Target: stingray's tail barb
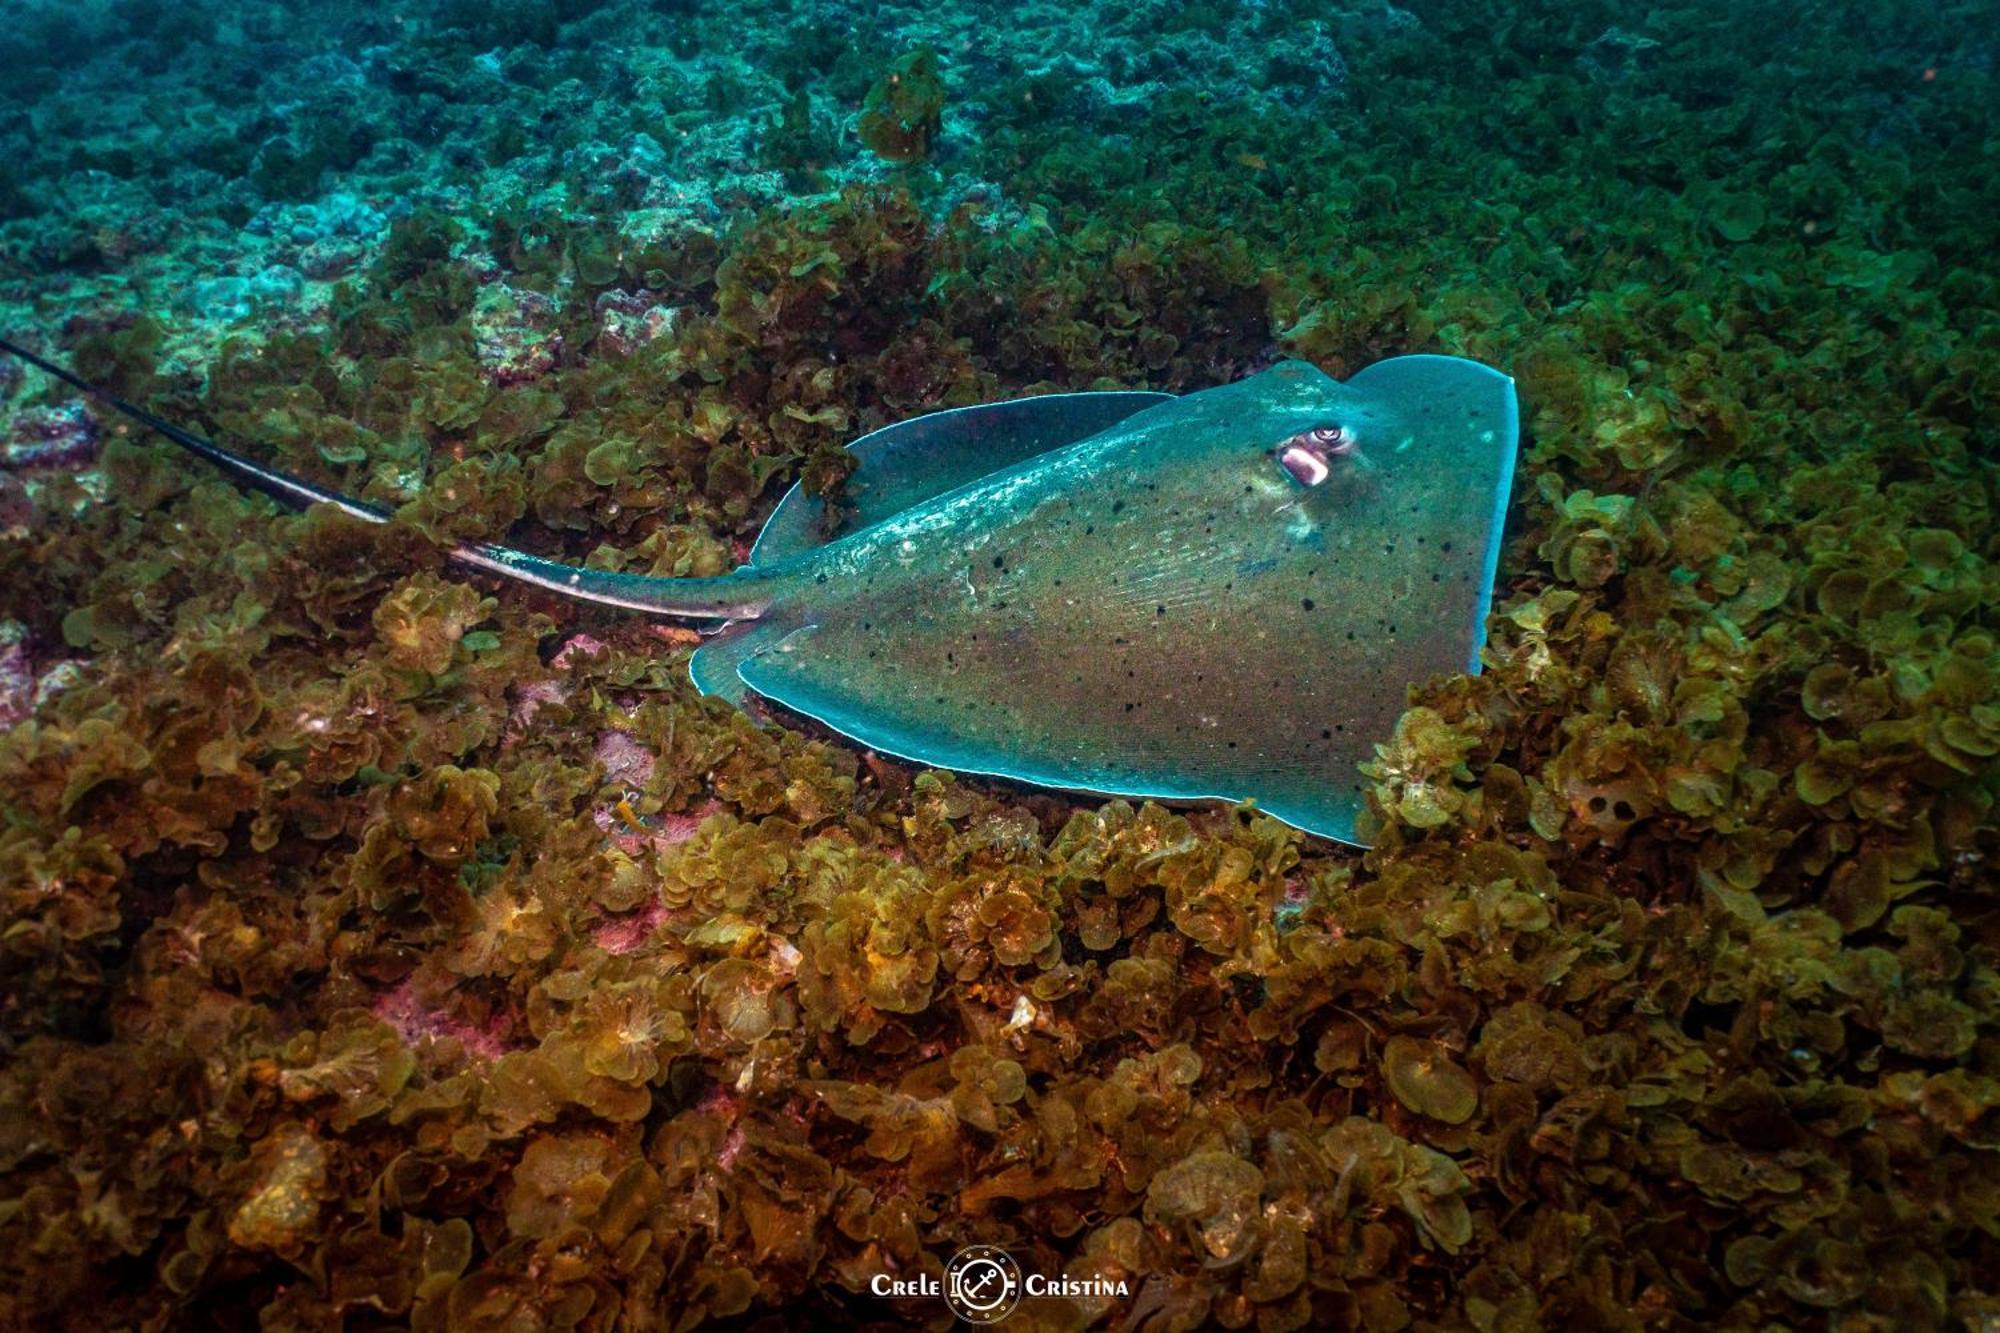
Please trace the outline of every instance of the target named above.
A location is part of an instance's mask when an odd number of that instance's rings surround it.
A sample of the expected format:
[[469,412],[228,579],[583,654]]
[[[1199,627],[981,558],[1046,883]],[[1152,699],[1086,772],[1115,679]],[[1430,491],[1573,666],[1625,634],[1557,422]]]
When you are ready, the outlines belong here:
[[[573,599],[652,613],[692,618],[732,620],[757,617],[771,600],[771,579],[748,569],[717,578],[666,579],[570,566],[496,544],[478,543],[455,546],[448,554],[454,562]],[[0,338],[0,351],[17,357],[94,401],[151,430],[215,466],[241,484],[297,509],[324,502],[368,523],[387,523],[389,512],[262,464],[175,425],[7,338]]]

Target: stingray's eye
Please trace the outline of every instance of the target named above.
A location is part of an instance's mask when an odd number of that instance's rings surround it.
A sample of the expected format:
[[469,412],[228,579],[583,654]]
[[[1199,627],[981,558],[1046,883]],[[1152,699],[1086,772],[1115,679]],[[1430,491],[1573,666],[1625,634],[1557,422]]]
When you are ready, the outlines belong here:
[[1333,459],[1351,452],[1354,446],[1354,436],[1345,426],[1329,424],[1310,428],[1289,438],[1277,450],[1278,461],[1296,482],[1314,488],[1324,482],[1330,474]]

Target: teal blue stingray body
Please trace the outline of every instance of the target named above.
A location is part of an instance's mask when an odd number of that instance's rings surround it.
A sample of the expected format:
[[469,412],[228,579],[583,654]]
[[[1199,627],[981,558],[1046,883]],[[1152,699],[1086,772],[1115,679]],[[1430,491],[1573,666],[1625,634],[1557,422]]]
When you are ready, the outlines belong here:
[[[930,765],[1076,791],[1182,801],[1248,801],[1307,832],[1354,843],[1365,791],[1358,767],[1389,734],[1412,686],[1440,673],[1477,671],[1517,443],[1515,390],[1507,376],[1457,357],[1413,356],[1382,361],[1343,383],[1300,361],[1181,398],[1145,393],[1061,394],[944,412],[895,425],[855,443],[854,507],[839,530],[796,488],[778,505],[744,568],[722,578],[677,580],[584,570],[490,544],[455,549],[459,563],[585,601],[721,622],[690,663],[698,688],[741,702],[750,691],[880,751]],[[265,491],[295,503],[328,502],[377,522],[385,513],[257,465],[88,386],[23,349],[0,343]]]

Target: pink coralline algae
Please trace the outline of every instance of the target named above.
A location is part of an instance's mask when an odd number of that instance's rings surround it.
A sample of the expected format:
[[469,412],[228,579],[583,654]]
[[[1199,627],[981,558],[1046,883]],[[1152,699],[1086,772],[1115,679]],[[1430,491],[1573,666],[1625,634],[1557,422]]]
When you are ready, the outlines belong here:
[[10,727],[26,718],[34,708],[36,677],[27,649],[25,632],[19,623],[9,622],[0,626],[0,727]]
[[746,1136],[742,1125],[738,1123],[732,1127],[717,1155],[717,1163],[719,1168],[726,1171],[732,1168],[746,1141]]
[[600,332],[596,347],[624,356],[672,332],[680,325],[683,313],[680,308],[666,304],[662,294],[646,290],[626,292],[613,289],[599,295],[594,308],[599,318]]
[[31,716],[36,709],[79,679],[81,664],[74,660],[62,660],[46,665],[37,662],[27,630],[19,621],[0,622],[0,729],[11,727]]
[[33,521],[37,512],[26,481],[12,472],[0,470],[0,532],[12,529],[28,527]]
[[742,1103],[724,1087],[717,1085],[709,1088],[696,1104],[696,1109],[703,1115],[713,1117],[730,1126],[729,1132],[717,1153],[717,1166],[725,1172],[730,1169],[741,1152],[746,1140],[741,1119]]
[[650,839],[656,848],[663,850],[687,841],[692,838],[703,821],[726,808],[718,801],[710,799],[689,812],[661,814]]
[[16,416],[5,447],[5,466],[16,469],[45,469],[78,470],[90,464],[96,456],[99,430],[80,400],[58,406],[27,408]]
[[614,956],[620,956],[634,952],[643,946],[667,919],[668,911],[664,902],[656,898],[640,909],[605,921],[593,932],[592,941],[597,947]]
[[1289,928],[1299,923],[1310,900],[1310,886],[1303,876],[1294,873],[1285,878],[1283,892],[1274,908],[1274,918],[1280,928]]
[[513,692],[513,706],[503,738],[503,747],[511,746],[520,740],[544,705],[563,703],[569,697],[569,687],[561,681],[544,680],[518,685]]
[[650,780],[655,763],[654,754],[625,732],[611,731],[599,736],[593,755],[604,768],[606,781],[630,788],[642,787]]
[[483,288],[471,316],[476,355],[492,380],[502,386],[537,379],[553,367],[564,343],[555,327],[557,311],[556,302],[542,293],[495,283]]
[[592,817],[598,828],[611,836],[615,845],[629,856],[648,851],[664,851],[691,839],[703,821],[725,808],[712,798],[690,811],[682,813],[661,813],[638,822],[628,807],[622,809],[617,805],[598,809]]
[[417,1050],[427,1041],[449,1038],[456,1040],[467,1053],[483,1061],[496,1060],[506,1053],[508,1045],[503,1035],[504,1018],[483,1027],[439,1011],[426,1004],[416,995],[414,980],[406,980],[395,988],[380,995],[373,1007],[373,1013],[393,1028],[407,1046]]
[[[593,818],[624,855],[636,857],[645,853],[663,853],[692,839],[704,821],[725,809],[722,803],[711,798],[688,812],[661,813],[634,825],[629,809],[599,809]],[[606,920],[593,932],[593,942],[608,953],[619,956],[639,950],[661,926],[676,916],[657,895],[642,908]],[[790,977],[802,957],[788,941],[777,939],[773,945],[774,971]],[[685,919],[686,911],[677,914]]]
[[551,666],[558,670],[566,669],[575,664],[582,658],[599,655],[609,650],[604,643],[589,635],[579,633],[566,640],[551,660]]
[[[517,685],[512,692],[512,706],[503,739],[503,746],[510,747],[521,740],[544,706],[566,702],[570,696],[572,686],[560,680],[538,680]],[[606,645],[590,635],[578,633],[566,640],[551,659],[551,666],[558,671],[569,669],[587,658],[608,652]]]

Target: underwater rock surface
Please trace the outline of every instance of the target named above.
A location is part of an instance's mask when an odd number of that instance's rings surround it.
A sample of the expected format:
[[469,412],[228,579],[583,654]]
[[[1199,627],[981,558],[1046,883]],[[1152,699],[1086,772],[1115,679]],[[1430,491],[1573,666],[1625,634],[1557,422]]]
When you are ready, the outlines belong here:
[[[150,408],[397,513],[387,529],[277,510],[0,361],[0,1326],[482,1329],[947,1325],[939,1299],[871,1295],[874,1276],[936,1274],[965,1245],[1004,1246],[1032,1273],[1124,1282],[1128,1295],[1030,1298],[1010,1322],[1029,1328],[1960,1328],[2000,1320],[2000,973],[1995,405],[2000,399],[1994,27],[1980,6],[1642,7],[1571,3],[942,6],[531,0],[397,7],[21,0],[0,35],[0,327]],[[493,539],[604,568],[703,576],[731,569],[791,480],[838,497],[860,432],[932,408],[1067,388],[1201,389],[1295,355],[1337,375],[1409,351],[1471,356],[1518,378],[1525,439],[1483,674],[1426,683],[1369,768],[1377,846],[1359,855],[1245,812],[1092,802],[926,772],[693,694],[690,631],[453,577],[439,544]]]

